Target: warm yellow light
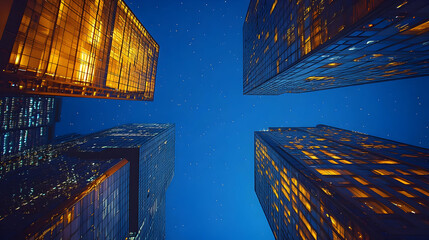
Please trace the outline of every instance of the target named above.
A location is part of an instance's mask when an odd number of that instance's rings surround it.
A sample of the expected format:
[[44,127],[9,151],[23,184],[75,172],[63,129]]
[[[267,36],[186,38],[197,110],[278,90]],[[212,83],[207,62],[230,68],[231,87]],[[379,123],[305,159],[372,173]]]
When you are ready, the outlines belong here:
[[302,151],[304,154],[312,159],[318,159],[318,157],[311,153],[306,151]]
[[324,68],[332,68],[342,65],[342,63],[331,63],[327,64],[321,67]]
[[324,188],[321,189],[326,193],[326,194],[331,196],[332,194],[328,189]]
[[409,181],[400,177],[393,177],[394,179],[406,185],[409,185],[413,183]]
[[404,212],[408,213],[412,213],[415,214],[419,212],[414,208],[411,206],[400,200],[392,200],[391,203],[393,204],[404,211]]
[[429,31],[429,21],[427,21],[415,27],[404,32],[403,33],[403,34],[407,34],[418,35],[422,34],[428,31]]
[[375,213],[380,214],[391,214],[394,212],[389,208],[387,207],[383,204],[378,202],[372,201],[364,201],[364,204],[374,211]]
[[277,4],[278,0],[275,0],[272,6],[270,11],[270,15],[271,15],[275,8]]
[[320,173],[322,175],[341,175],[341,173],[339,171],[331,169],[316,169],[316,171]]
[[353,164],[353,163],[347,160],[339,160],[341,163],[346,164]]
[[330,152],[325,150],[321,150],[319,151],[327,155],[328,156],[338,160],[341,159],[341,158]]
[[387,198],[385,197],[389,197],[391,196],[387,193],[377,188],[373,187],[370,188],[370,189],[382,197]]
[[392,175],[395,173],[382,169],[375,169],[377,170],[372,170],[373,173],[380,175]]
[[342,225],[332,216],[330,217],[332,224],[333,228],[338,232],[343,239],[344,237],[344,229]]
[[[302,213],[303,212],[299,212],[299,214],[300,218],[311,234],[315,240],[317,240],[317,233],[314,229],[310,224],[306,218]],[[306,239],[304,238],[306,237],[302,238],[302,239]]]
[[415,198],[416,196],[411,194],[411,193],[408,192],[404,190],[402,190],[398,191],[398,192],[406,196],[407,197],[411,198]]
[[403,3],[397,6],[398,9],[402,7],[403,6],[409,2],[405,1]]
[[276,43],[278,40],[278,35],[277,28],[275,28],[274,42]]
[[325,80],[334,79],[334,77],[324,76],[311,76],[307,78],[306,77],[306,81],[312,81]]
[[411,175],[411,174],[402,170],[396,169],[396,171],[404,175]]
[[362,56],[357,58],[352,61],[357,62],[358,62],[363,58],[367,56],[365,55]]
[[410,169],[409,171],[415,173],[417,175],[429,175],[429,172],[428,171],[419,169],[420,170],[414,170]]
[[357,181],[363,185],[369,185],[369,182],[364,179],[362,179],[364,178],[357,176],[352,177]]
[[271,186],[272,188],[273,193],[275,194],[276,198],[278,198],[278,194],[277,191],[274,186]]
[[398,162],[397,161],[389,160],[378,160],[377,163],[380,164],[398,164]]
[[429,192],[427,190],[420,188],[414,187],[415,190],[420,192],[421,193],[422,193],[427,196],[429,196]]
[[353,195],[353,197],[364,198],[370,197],[369,196],[367,193],[360,189],[356,187],[347,187],[347,188]]

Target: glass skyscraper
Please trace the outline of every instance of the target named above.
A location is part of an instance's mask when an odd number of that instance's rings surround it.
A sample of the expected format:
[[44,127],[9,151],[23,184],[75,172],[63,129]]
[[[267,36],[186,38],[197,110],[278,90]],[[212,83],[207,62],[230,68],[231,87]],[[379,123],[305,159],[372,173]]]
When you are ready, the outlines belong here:
[[47,145],[25,156],[27,162],[33,163],[8,172],[0,180],[0,187],[2,194],[0,198],[0,235],[5,239],[15,239],[19,238],[36,239],[165,239],[165,192],[174,175],[174,125],[166,124],[129,124],[88,135],[59,141],[54,145]]
[[36,147],[44,145],[53,139],[55,130],[55,123],[59,121],[61,110],[61,99],[52,97],[36,96],[0,95],[0,144],[1,148],[0,153],[0,173],[8,171],[24,163],[16,155],[25,154],[30,150]]
[[92,1],[76,0],[3,0],[0,12],[0,86],[2,91],[36,94],[64,96],[104,98],[136,100],[153,100],[159,46],[147,31],[123,0],[96,0]]
[[277,95],[285,93],[298,93],[368,83],[428,75],[429,45],[429,2],[425,0],[347,0],[343,1],[325,0],[296,0],[292,1],[282,0],[251,0],[243,27],[244,40],[243,61],[243,93],[251,95]]
[[429,200],[429,150],[360,133],[323,125],[309,128],[272,128],[268,131],[255,132],[255,191],[274,235],[276,239],[428,239]]

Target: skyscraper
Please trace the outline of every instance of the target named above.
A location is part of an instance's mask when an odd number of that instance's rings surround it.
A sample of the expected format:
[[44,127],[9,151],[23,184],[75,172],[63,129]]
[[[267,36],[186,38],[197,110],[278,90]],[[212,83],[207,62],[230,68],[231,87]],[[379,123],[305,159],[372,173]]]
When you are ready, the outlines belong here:
[[429,150],[364,134],[322,125],[310,128],[272,128],[268,131],[255,132],[255,190],[271,229],[276,239],[428,239],[429,235],[427,231],[429,215]]
[[54,137],[55,123],[59,121],[61,110],[61,99],[52,97],[38,96],[24,96],[10,95],[4,96],[0,95],[0,146],[2,146],[0,153],[0,174],[11,169],[18,164],[19,160],[15,159],[9,159],[15,155],[24,153],[28,150],[48,143]]
[[46,1],[32,0],[4,0],[0,12],[0,90],[4,91],[31,94],[136,100],[153,100],[159,47],[158,45],[123,0],[97,0],[91,1],[77,0],[50,0]]
[[128,124],[68,141],[62,141],[55,145],[49,145],[27,156],[26,161],[34,163],[5,174],[1,181],[0,188],[2,192],[0,210],[0,235],[7,239],[25,238],[32,239],[107,239],[165,239],[165,196],[166,190],[174,175],[174,125],[166,124]]
[[339,1],[327,0],[305,1],[268,0],[268,1],[251,0],[243,28],[244,39],[243,64],[243,93],[251,95],[277,95],[285,93],[299,93],[353,85],[408,78],[428,75],[429,43],[429,3],[425,0],[408,1],[404,0],[355,0]]

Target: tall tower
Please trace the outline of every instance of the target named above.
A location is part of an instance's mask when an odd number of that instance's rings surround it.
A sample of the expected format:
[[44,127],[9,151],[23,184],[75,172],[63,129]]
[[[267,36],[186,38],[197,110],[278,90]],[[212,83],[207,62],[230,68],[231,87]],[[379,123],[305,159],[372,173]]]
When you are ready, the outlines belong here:
[[159,46],[123,0],[97,0],[93,1],[75,0],[50,0],[46,1],[28,0],[4,0],[2,4],[0,23],[0,91],[19,93],[64,96],[152,101],[154,93]]
[[429,3],[425,0],[408,1],[404,0],[351,0],[341,1],[325,0],[305,1],[269,0],[265,1],[251,0],[243,27],[244,42],[243,59],[243,93],[250,95],[277,95],[285,93],[298,93],[361,84],[423,76],[428,76],[429,44]]
[[427,239],[429,235],[427,231],[429,212],[429,150],[359,133],[322,125],[310,128],[272,128],[268,131],[255,132],[255,191],[274,235],[276,239]]
[[0,188],[2,192],[0,210],[0,235],[6,239],[26,238],[31,239],[106,239],[165,239],[165,194],[174,174],[174,125],[166,124],[129,124],[65,141],[39,149],[26,157],[25,161],[32,163],[5,174],[0,181]]

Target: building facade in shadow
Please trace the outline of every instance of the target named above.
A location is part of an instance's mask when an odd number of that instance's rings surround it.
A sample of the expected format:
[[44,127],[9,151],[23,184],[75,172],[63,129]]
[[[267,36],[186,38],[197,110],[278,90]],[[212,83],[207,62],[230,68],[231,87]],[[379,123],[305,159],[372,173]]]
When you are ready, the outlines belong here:
[[175,141],[174,124],[128,124],[96,133],[57,142],[27,156],[27,161],[35,163],[6,173],[1,180],[0,188],[2,192],[0,216],[0,235],[5,239],[131,239],[165,239],[165,194],[174,174]]

